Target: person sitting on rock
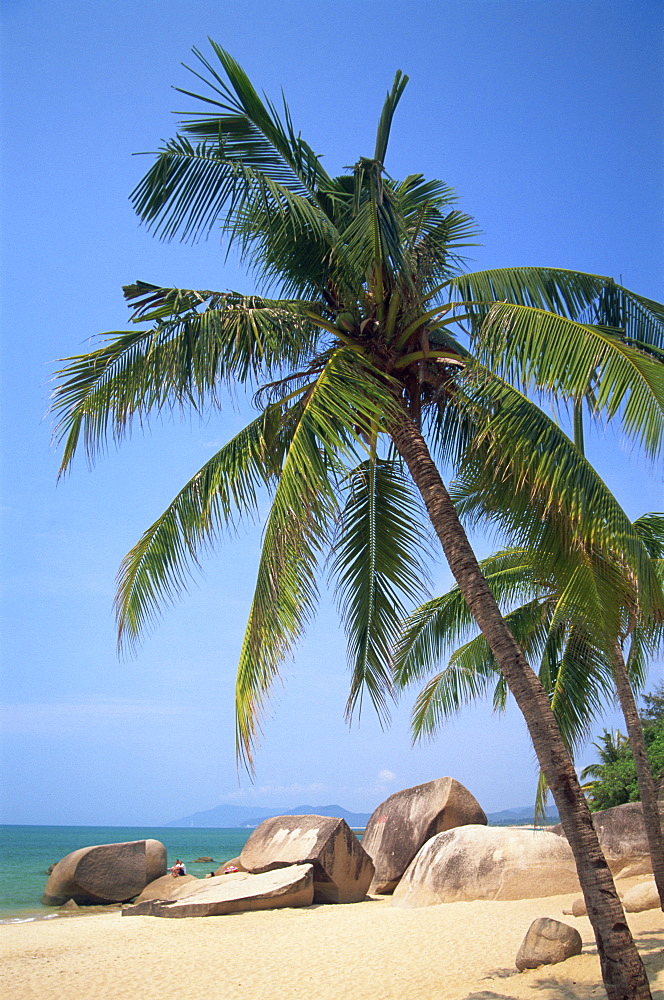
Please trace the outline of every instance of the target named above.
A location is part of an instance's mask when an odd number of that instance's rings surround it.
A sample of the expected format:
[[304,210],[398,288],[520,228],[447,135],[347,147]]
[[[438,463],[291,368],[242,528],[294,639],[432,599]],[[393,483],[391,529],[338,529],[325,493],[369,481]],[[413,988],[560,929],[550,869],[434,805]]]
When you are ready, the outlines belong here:
[[170,870],[172,877],[182,876],[186,875],[186,868],[184,863],[180,859],[176,859],[176,861]]

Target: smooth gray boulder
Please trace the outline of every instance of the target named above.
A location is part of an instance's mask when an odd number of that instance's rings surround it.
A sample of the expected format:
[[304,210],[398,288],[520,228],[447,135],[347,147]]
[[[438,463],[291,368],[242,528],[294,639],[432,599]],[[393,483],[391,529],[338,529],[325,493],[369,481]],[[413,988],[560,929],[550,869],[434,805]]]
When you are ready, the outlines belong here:
[[418,907],[463,900],[511,900],[542,897],[574,892],[580,889],[571,848],[564,839],[543,831],[477,826],[463,826],[437,835],[423,846],[404,874],[392,897],[392,905],[404,907]]
[[392,893],[404,872],[424,843],[440,832],[469,824],[487,824],[487,817],[477,801],[465,787],[451,777],[443,777],[420,785],[405,789],[392,795],[379,806],[371,816],[361,843],[374,862],[375,874],[370,887],[372,893]]
[[85,847],[71,853],[57,863],[48,879],[42,899],[43,904],[49,906],[60,906],[72,899],[79,905],[99,905],[126,901],[136,896],[149,884],[166,873],[166,848],[158,841],[150,839],[137,841]]
[[[643,819],[642,806],[641,802],[632,802],[592,813],[593,823],[597,832],[601,848],[614,875],[621,874],[625,868],[629,867],[631,875],[652,872],[649,850]],[[561,823],[549,828],[552,833],[565,837]],[[664,818],[664,803],[660,803],[660,813]]]
[[374,873],[373,863],[354,834],[343,819],[313,815],[298,816],[281,816],[268,818],[253,831],[241,852],[240,859],[242,867],[254,875],[292,865],[313,864],[314,901],[320,903],[352,903],[364,899]]
[[521,944],[516,957],[516,966],[520,971],[536,968],[543,965],[560,963],[573,956],[582,953],[582,940],[578,931],[569,925],[550,918],[538,918],[532,923]]
[[648,881],[636,884],[625,891],[623,899],[624,908],[626,912],[640,912],[651,909],[661,909],[661,902],[657,888],[654,879]]
[[176,899],[164,900],[153,899],[140,902],[123,908],[122,916],[195,917],[214,916],[247,911],[312,905],[314,894],[314,870],[312,865],[306,864],[277,869],[258,875],[241,872],[196,881],[181,888]]

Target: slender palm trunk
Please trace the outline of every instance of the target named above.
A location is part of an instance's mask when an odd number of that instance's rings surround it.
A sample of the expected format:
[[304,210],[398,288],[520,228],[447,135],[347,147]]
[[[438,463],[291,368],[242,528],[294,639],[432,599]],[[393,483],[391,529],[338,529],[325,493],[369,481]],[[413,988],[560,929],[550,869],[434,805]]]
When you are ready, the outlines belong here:
[[650,768],[642,728],[621,647],[617,642],[614,651],[613,675],[636,767],[637,779],[642,803],[643,817],[655,879],[662,909],[664,910],[664,842],[655,784]]
[[[627,729],[628,735],[636,766],[637,780],[641,797],[644,823],[654,875],[660,899],[661,907],[664,911],[664,841],[655,785],[650,769],[642,729],[621,647],[617,642],[614,648],[613,677]],[[583,400],[577,400],[574,405],[574,442],[580,453],[584,456]]]
[[395,446],[404,459],[424,502],[457,583],[492,651],[526,721],[539,762],[560,813],[563,828],[573,853],[590,920],[595,934],[605,987],[609,1000],[647,1000],[651,997],[647,976],[629,929],[572,763],[559,731],[545,691],[514,639],[482,574],[476,558],[425,441],[411,419],[405,415],[391,433]]

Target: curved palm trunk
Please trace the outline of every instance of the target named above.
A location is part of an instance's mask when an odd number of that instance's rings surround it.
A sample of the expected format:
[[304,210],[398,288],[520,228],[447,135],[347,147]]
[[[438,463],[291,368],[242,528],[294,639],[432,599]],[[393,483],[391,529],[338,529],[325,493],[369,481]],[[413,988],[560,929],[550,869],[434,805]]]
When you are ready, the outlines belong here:
[[476,558],[425,441],[411,419],[404,413],[404,418],[390,431],[394,444],[406,463],[424,502],[458,586],[487,641],[525,718],[537,756],[559,811],[564,831],[573,852],[580,882],[597,944],[604,984],[609,1000],[648,1000],[651,996],[646,973],[627,924],[608,866],[601,850],[588,807],[543,687],[528,664],[503,619],[495,599],[482,575]]
[[621,647],[617,643],[614,650],[613,675],[635,762],[638,784],[641,797],[644,823],[654,875],[660,899],[661,906],[664,911],[664,841],[654,779],[651,772],[645,745],[645,741]]

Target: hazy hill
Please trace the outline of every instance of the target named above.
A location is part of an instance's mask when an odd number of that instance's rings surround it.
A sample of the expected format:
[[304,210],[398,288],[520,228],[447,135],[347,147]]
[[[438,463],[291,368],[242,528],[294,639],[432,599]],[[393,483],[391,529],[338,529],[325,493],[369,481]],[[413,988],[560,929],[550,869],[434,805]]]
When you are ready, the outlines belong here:
[[[339,817],[344,819],[353,828],[364,828],[370,818],[370,813],[353,813],[336,804],[323,806],[269,807],[221,805],[205,811],[198,812],[164,824],[165,827],[192,828],[256,828],[265,818],[281,815],[317,815]],[[532,806],[507,809],[487,815],[489,824],[498,826],[525,825],[533,822],[534,811]],[[559,821],[558,813],[552,806],[546,810],[546,822],[555,823]]]
[[[497,826],[526,825],[534,822],[534,806],[530,806],[508,809],[493,813],[487,814],[489,825]],[[545,823],[559,823],[559,816],[555,807],[547,807],[545,817]]]

